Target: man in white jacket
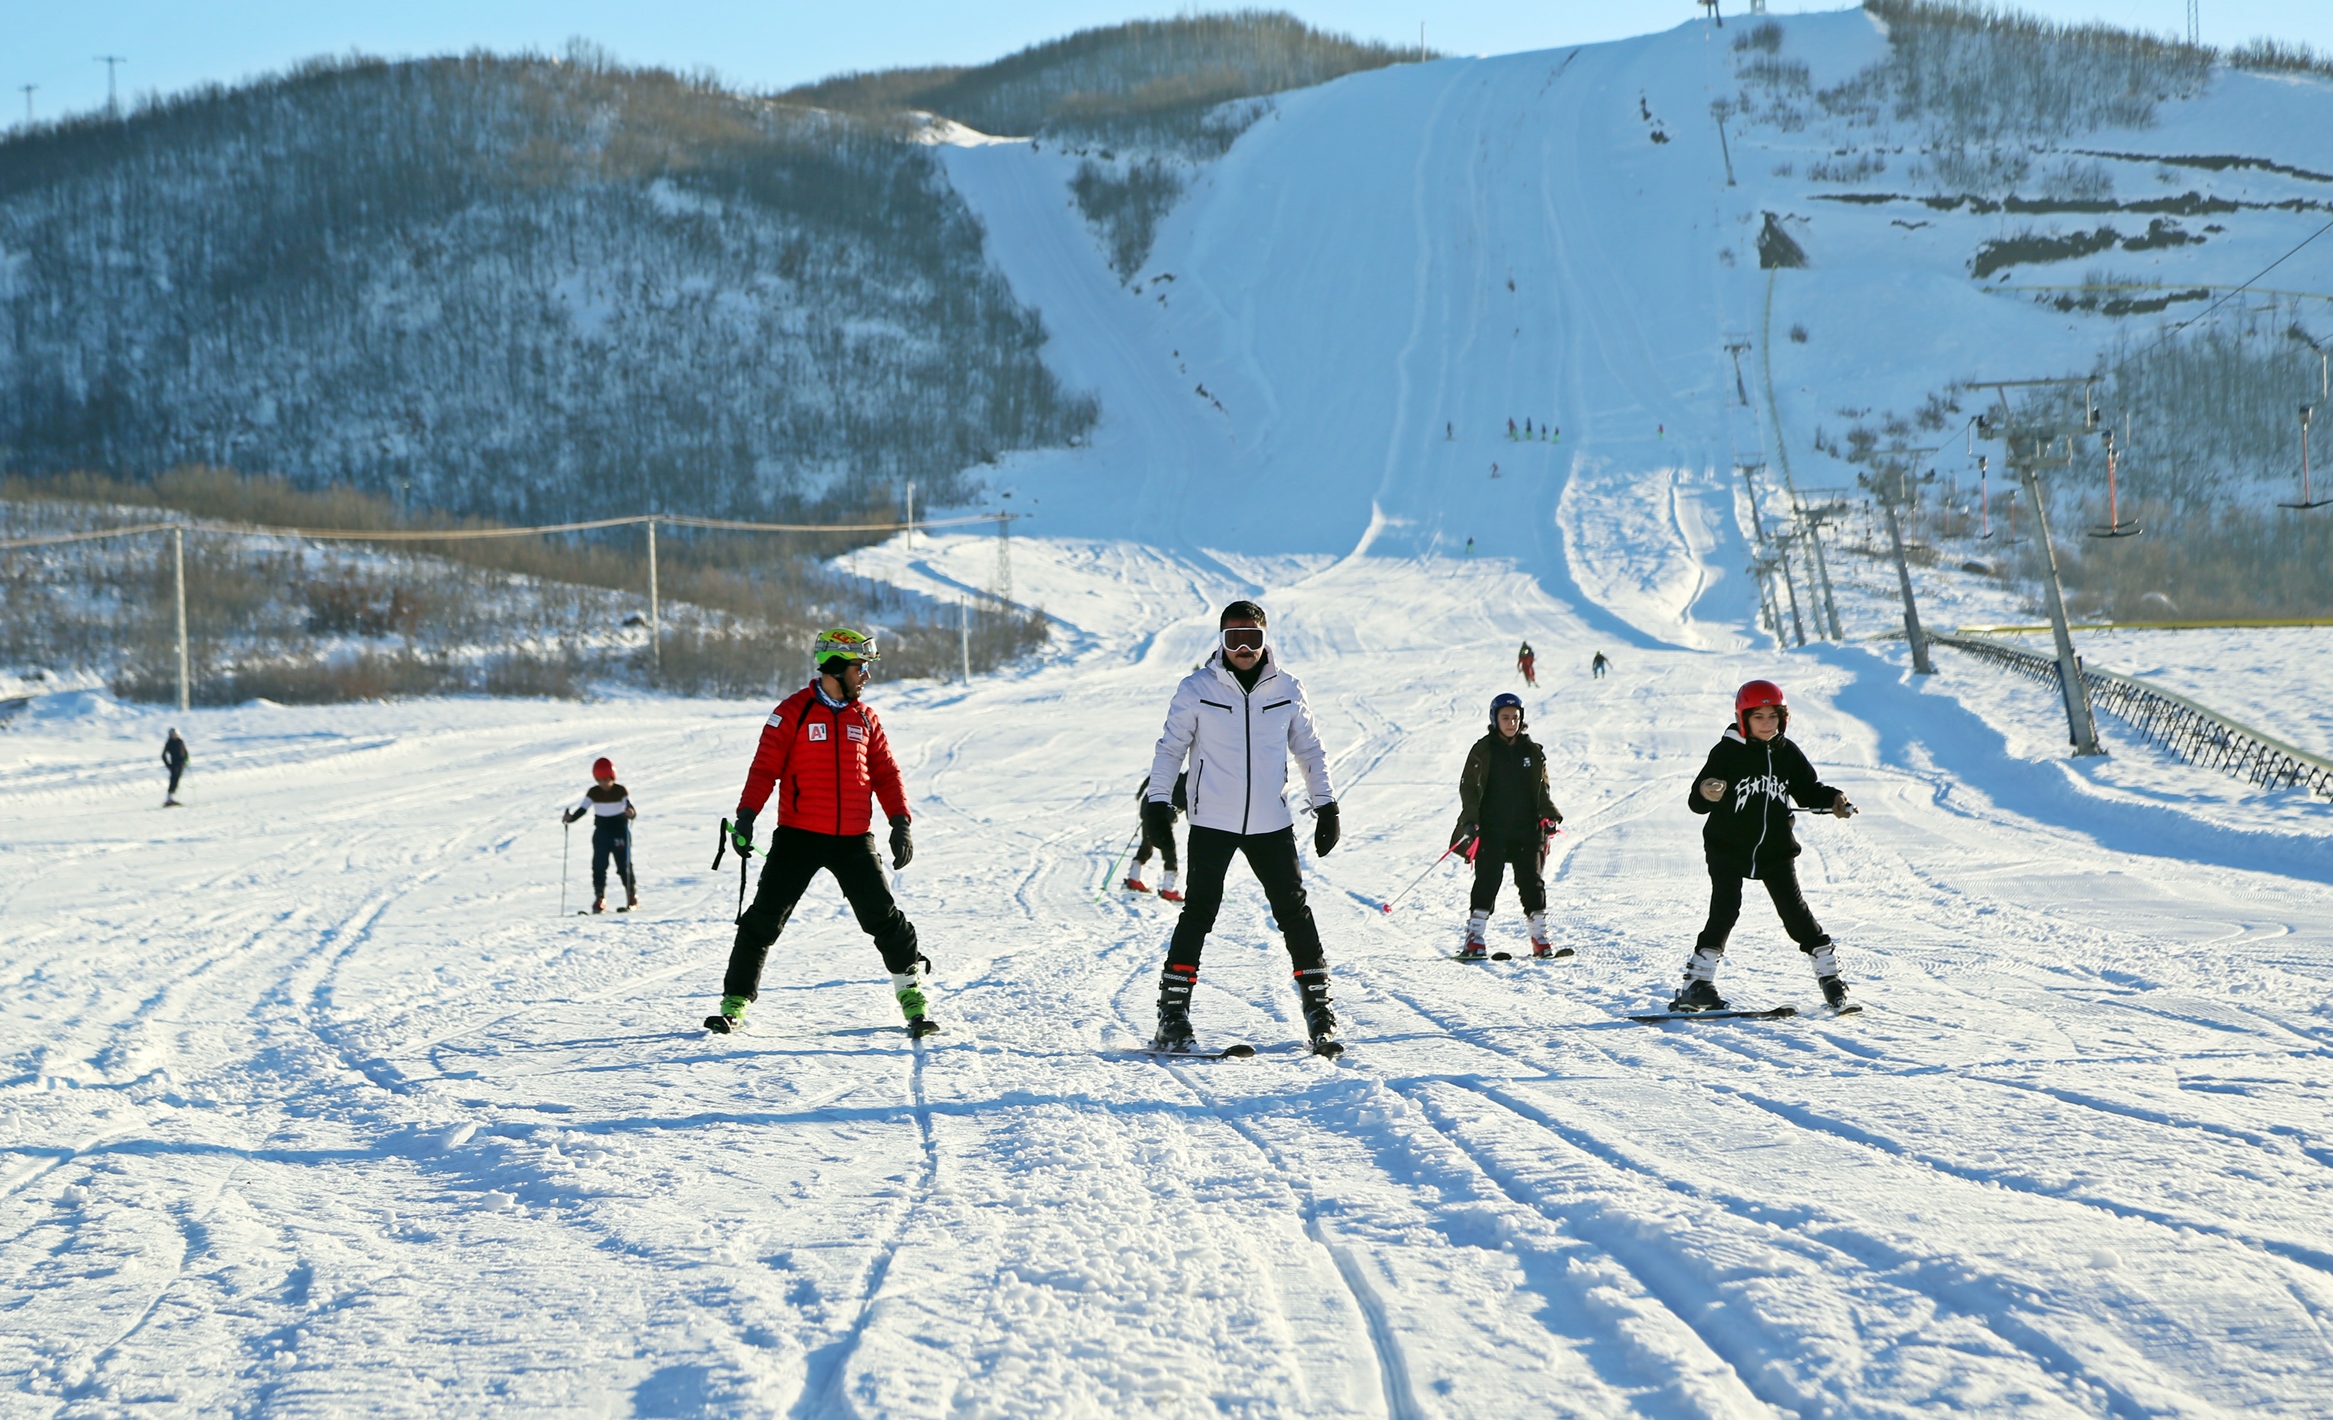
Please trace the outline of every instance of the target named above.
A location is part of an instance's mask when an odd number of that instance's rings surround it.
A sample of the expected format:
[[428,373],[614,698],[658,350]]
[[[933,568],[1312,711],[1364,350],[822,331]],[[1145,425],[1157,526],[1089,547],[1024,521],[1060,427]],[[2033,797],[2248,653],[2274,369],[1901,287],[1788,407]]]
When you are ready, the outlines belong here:
[[1188,759],[1185,897],[1163,971],[1154,1050],[1182,1052],[1196,1047],[1188,1010],[1203,947],[1223,899],[1226,875],[1234,855],[1244,855],[1259,881],[1287,944],[1314,1051],[1328,1056],[1340,1053],[1321,938],[1306,899],[1285,789],[1292,752],[1303,776],[1312,813],[1316,855],[1325,856],[1337,843],[1341,828],[1325,756],[1300,683],[1279,666],[1267,643],[1265,611],[1244,599],[1222,610],[1217,651],[1179,684],[1156,750],[1143,814],[1161,836],[1172,829],[1170,795]]

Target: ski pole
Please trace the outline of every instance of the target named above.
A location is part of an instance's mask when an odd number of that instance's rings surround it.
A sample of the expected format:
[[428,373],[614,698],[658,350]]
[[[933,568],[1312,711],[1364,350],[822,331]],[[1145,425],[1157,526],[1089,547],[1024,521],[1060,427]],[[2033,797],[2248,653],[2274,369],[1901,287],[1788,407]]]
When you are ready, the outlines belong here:
[[1099,903],[1108,892],[1111,881],[1115,879],[1118,865],[1133,848],[1142,831],[1138,828],[1134,836],[1130,838],[1114,859],[1108,874],[1092,900],[1095,905]]
[[571,845],[572,820],[563,820],[563,840],[561,893],[559,915],[563,918],[566,914],[565,906],[569,874],[569,856]]
[[[752,849],[749,845],[737,849],[740,866],[740,880],[738,906],[733,922],[741,921]],[[718,870],[731,842],[732,823],[724,816],[719,823],[719,844],[712,866],[712,870]]]
[[1453,844],[1410,884],[1392,899],[1382,904],[1380,909],[1382,913],[1390,914],[1394,905],[1420,884],[1453,853],[1457,850],[1457,845]]

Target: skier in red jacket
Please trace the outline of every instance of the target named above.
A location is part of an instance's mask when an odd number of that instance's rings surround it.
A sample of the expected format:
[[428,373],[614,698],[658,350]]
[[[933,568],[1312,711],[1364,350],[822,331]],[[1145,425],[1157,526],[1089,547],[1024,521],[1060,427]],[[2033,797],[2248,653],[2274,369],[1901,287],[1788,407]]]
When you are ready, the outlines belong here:
[[930,966],[918,948],[917,933],[888,890],[874,843],[870,797],[880,801],[889,823],[893,867],[904,868],[912,858],[911,823],[896,762],[877,716],[860,699],[878,650],[872,638],[847,627],[825,631],[814,642],[813,661],[819,672],[811,684],[777,706],[766,723],[730,829],[736,851],[751,855],[755,819],[776,785],[780,791],[779,819],[753,901],[739,919],[719,1013],[705,1019],[706,1029],[726,1033],[741,1026],[747,1005],[756,998],[767,955],[811,880],[821,868],[831,872],[883,959],[911,1036],[935,1032],[917,969]]

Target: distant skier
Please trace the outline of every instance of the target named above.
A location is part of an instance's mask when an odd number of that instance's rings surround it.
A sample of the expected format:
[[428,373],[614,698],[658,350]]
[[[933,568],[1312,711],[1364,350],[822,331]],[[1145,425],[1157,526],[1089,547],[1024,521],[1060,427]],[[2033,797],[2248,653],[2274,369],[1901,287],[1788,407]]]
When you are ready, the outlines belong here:
[[1507,421],[1507,433],[1511,441],[1517,439],[1517,429],[1514,420],[1510,417]]
[[1530,418],[1526,417],[1523,430],[1523,436],[1526,442],[1535,438],[1532,422]]
[[188,747],[174,726],[168,730],[165,744],[159,756],[169,775],[164,807],[180,806],[175,796],[190,757]]
[[913,858],[911,823],[899,770],[879,719],[860,699],[878,650],[872,638],[848,627],[821,632],[812,646],[816,674],[809,686],[780,703],[766,721],[734,815],[731,842],[740,853],[751,854],[756,816],[780,780],[784,785],[779,818],[752,903],[738,922],[719,1012],[703,1022],[708,1030],[725,1033],[738,1029],[757,992],[769,950],[817,872],[830,871],[880,953],[909,1032],[918,1038],[936,1031],[918,970],[931,964],[919,949],[916,930],[899,908],[884,878],[871,827],[870,798],[879,800],[888,817],[893,867],[902,870]]
[[1234,854],[1244,855],[1264,891],[1289,953],[1313,1051],[1327,1056],[1340,1053],[1323,945],[1304,890],[1285,787],[1293,754],[1315,817],[1314,854],[1326,857],[1340,839],[1340,820],[1326,760],[1302,686],[1279,665],[1268,647],[1265,610],[1250,600],[1226,605],[1219,617],[1218,650],[1179,684],[1156,748],[1144,812],[1153,837],[1163,839],[1173,831],[1172,786],[1188,761],[1188,900],[1179,913],[1161,978],[1154,1051],[1188,1052],[1196,1048],[1189,1012],[1203,948],[1222,903],[1227,872]]
[[562,815],[562,822],[570,824],[589,813],[593,818],[592,869],[594,896],[591,913],[604,913],[608,867],[612,857],[628,899],[619,911],[628,912],[639,903],[632,861],[630,823],[638,814],[624,787],[617,782],[611,759],[602,756],[592,764],[593,786]]
[[1517,669],[1530,687],[1536,688],[1535,671],[1535,652],[1526,640],[1521,646],[1517,660]]
[[1469,752],[1461,773],[1459,815],[1450,843],[1475,865],[1470,911],[1460,957],[1479,960],[1487,954],[1487,925],[1503,878],[1511,866],[1518,898],[1526,911],[1534,959],[1573,955],[1570,947],[1558,951],[1549,940],[1545,918],[1546,900],[1543,875],[1549,839],[1563,819],[1551,796],[1544,750],[1523,732],[1527,728],[1521,698],[1511,692],[1498,694],[1491,703],[1491,726]]
[[1454,441],[1454,422],[1446,421],[1446,441]]
[[1465,550],[1465,555],[1470,559],[1473,554],[1475,545],[1475,540],[1471,535],[1466,539]]
[[1736,719],[1710,753],[1688,798],[1688,807],[1705,818],[1703,840],[1712,889],[1708,917],[1685,967],[1685,984],[1670,1004],[1673,1011],[1726,1010],[1713,982],[1728,939],[1741,911],[1744,878],[1762,880],[1790,937],[1809,958],[1827,1004],[1842,1007],[1848,995],[1838,973],[1832,941],[1815,920],[1799,889],[1793,860],[1800,851],[1791,830],[1792,803],[1847,819],[1857,811],[1842,791],[1820,782],[1807,758],[1786,735],[1788,712],[1783,691],[1771,681],[1753,680],[1736,692]]
[[1599,650],[1594,656],[1591,664],[1592,678],[1600,679],[1604,677],[1610,665],[1607,657]]
[[[1133,859],[1133,866],[1122,887],[1129,891],[1148,893],[1151,889],[1142,881],[1142,869],[1155,848],[1161,852],[1163,873],[1157,895],[1164,901],[1179,903],[1185,900],[1178,888],[1178,854],[1170,816],[1164,837],[1154,838],[1151,816],[1147,811],[1149,776],[1145,773],[1138,787],[1138,814],[1142,821],[1140,845]],[[1170,808],[1176,816],[1186,811],[1187,774],[1178,774],[1170,798]]]

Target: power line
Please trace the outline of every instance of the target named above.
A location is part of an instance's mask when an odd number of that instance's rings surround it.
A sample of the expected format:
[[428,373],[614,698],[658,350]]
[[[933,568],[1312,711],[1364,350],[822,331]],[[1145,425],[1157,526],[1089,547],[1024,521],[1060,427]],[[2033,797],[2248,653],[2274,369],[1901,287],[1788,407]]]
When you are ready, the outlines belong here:
[[2245,282],[2229,291],[2205,310],[2170,328],[2133,358],[2142,358],[2192,324],[2210,315],[2234,296],[2241,294],[2278,267],[2329,231],[2333,231],[2333,221],[2329,221]]

